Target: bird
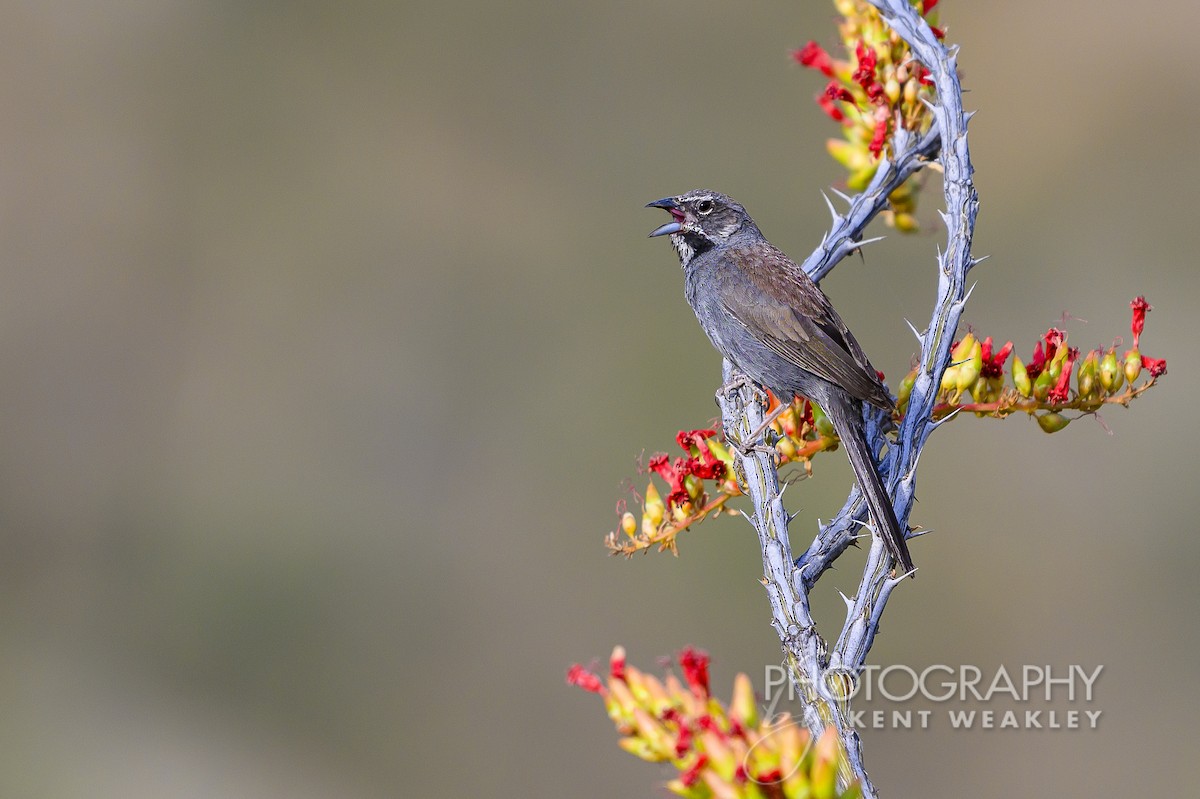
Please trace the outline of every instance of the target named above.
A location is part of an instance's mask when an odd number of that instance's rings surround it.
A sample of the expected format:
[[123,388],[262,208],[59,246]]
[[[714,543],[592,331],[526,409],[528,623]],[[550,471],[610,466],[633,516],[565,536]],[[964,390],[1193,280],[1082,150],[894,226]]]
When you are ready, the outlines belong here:
[[669,235],[684,272],[685,297],[714,347],[749,379],[772,392],[785,406],[800,395],[824,409],[845,449],[876,531],[903,575],[915,571],[908,547],[864,432],[864,405],[892,413],[897,407],[864,352],[821,289],[800,266],[768,241],[742,205],[720,192],[700,189],[648,203],[646,207],[665,209],[673,218],[650,233],[650,237]]

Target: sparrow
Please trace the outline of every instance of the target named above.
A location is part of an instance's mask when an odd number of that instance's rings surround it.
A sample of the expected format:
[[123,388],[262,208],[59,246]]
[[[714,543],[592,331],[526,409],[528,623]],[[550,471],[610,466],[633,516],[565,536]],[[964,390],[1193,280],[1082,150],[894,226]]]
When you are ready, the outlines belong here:
[[875,535],[880,535],[903,574],[915,569],[906,542],[906,531],[901,529],[864,432],[863,412],[865,404],[890,413],[897,408],[864,352],[821,289],[795,262],[769,242],[741,204],[716,191],[695,190],[646,204],[669,212],[673,219],[651,232],[650,237],[669,235],[684,272],[686,299],[714,347],[749,379],[772,392],[785,406],[799,395],[818,404],[829,417],[845,449],[873,521]]

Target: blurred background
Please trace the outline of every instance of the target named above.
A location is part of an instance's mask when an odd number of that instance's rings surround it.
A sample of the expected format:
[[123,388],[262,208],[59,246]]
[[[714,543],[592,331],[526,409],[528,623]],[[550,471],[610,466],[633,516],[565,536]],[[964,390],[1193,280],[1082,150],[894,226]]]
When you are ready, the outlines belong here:
[[[49,0],[5,3],[0,31],[0,687],[0,795],[7,797],[660,796],[671,773],[624,755],[597,699],[563,684],[568,664],[605,657],[620,642],[642,668],[690,643],[711,651],[716,691],[779,660],[752,532],[743,521],[722,518],[683,536],[680,555],[611,559],[601,544],[642,452],[673,449],[673,432],[709,421],[720,365],[683,300],[679,267],[668,243],[644,238],[663,218],[646,201],[706,185],[741,199],[773,242],[798,258],[812,250],[828,221],[820,191],[844,178],[823,147],[838,132],[811,101],[823,82],[787,58],[808,39],[836,43],[830,3],[326,3]],[[1028,356],[1037,337],[1069,311],[1071,342],[1086,348],[1128,337],[1129,299],[1144,293],[1152,304],[1142,351],[1169,360],[1170,375],[1134,406],[1046,437],[1030,419],[956,421],[937,434],[923,457],[914,522],[937,530],[913,546],[922,575],[895,594],[872,663],[1105,667],[1089,708],[1104,712],[1097,731],[951,731],[940,716],[928,731],[866,730],[867,766],[886,796],[1149,794],[1175,790],[1191,760],[1200,690],[1193,409],[1197,389],[1195,232],[1200,75],[1191,52],[1200,11],[1186,0],[1156,4],[1153,18],[1132,19],[1125,2],[943,3],[941,20],[961,51],[981,209],[975,253],[988,255],[965,320]],[[919,212],[924,230],[847,261],[823,284],[876,364],[894,379],[905,372],[934,295],[938,184],[930,180]],[[842,456],[819,458],[815,478],[789,492],[798,542],[841,504],[852,478]],[[851,555],[815,594],[819,617],[834,633],[859,560]]]

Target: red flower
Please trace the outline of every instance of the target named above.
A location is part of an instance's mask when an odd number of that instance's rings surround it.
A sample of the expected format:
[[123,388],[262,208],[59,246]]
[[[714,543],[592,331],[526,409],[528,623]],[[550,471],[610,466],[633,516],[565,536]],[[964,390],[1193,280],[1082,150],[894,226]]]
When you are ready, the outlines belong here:
[[877,82],[875,73],[877,65],[877,55],[873,48],[867,46],[861,39],[856,48],[857,66],[852,76],[853,80],[870,93],[870,85]]
[[1143,355],[1141,359],[1142,366],[1149,371],[1152,377],[1159,377],[1167,372],[1165,359],[1157,359],[1148,357]]
[[923,4],[923,9],[922,14],[927,15],[937,4],[940,0],[926,0]]
[[567,684],[579,687],[586,691],[603,695],[607,691],[598,675],[586,669],[581,664],[575,663],[569,669],[566,676]]
[[843,112],[836,106],[834,98],[830,97],[827,92],[818,95],[816,99],[820,107],[836,122],[842,122],[845,118]]
[[671,489],[666,498],[669,505],[682,505],[691,499],[684,485],[684,478],[686,474],[683,468],[685,462],[683,458],[677,458],[674,464],[670,463],[669,458],[666,454],[661,453],[652,457],[647,465],[649,469],[657,474],[668,483]]
[[803,66],[820,70],[824,74],[829,77],[833,77],[833,61],[829,54],[818,44],[814,41],[809,41],[804,47],[793,52],[792,56],[795,61]]
[[1048,400],[1052,403],[1061,404],[1067,401],[1069,393],[1069,383],[1074,363],[1078,356],[1079,352],[1078,348],[1069,348],[1065,363],[1062,366],[1062,370],[1056,384],[1050,391],[1048,395]]
[[1002,375],[1003,366],[1014,345],[1010,340],[998,351],[993,355],[992,349],[994,340],[989,336],[981,344],[983,364],[981,370],[981,375],[985,377],[998,377]]
[[1037,341],[1033,355],[1030,361],[1026,366],[1027,373],[1031,379],[1036,379],[1044,369],[1046,364],[1046,358],[1043,349],[1042,341]]
[[708,667],[710,660],[709,654],[689,646],[680,651],[678,657],[680,666],[683,671],[685,679],[695,694],[705,696],[709,695],[709,680]]
[[1133,336],[1133,346],[1135,349],[1139,347],[1139,339],[1144,327],[1146,313],[1153,309],[1142,295],[1134,299],[1130,304],[1133,314],[1132,318],[1131,329]]
[[936,38],[940,40],[945,38],[945,31],[941,28],[931,25],[930,26],[930,31],[934,34]]

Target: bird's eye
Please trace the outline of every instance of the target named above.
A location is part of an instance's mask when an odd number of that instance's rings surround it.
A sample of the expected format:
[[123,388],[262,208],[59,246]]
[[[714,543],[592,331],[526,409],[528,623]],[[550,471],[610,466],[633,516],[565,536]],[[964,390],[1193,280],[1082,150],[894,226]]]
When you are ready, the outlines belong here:
[[714,203],[710,200],[706,199],[698,202],[696,207],[699,214],[704,215],[710,214],[714,209]]

